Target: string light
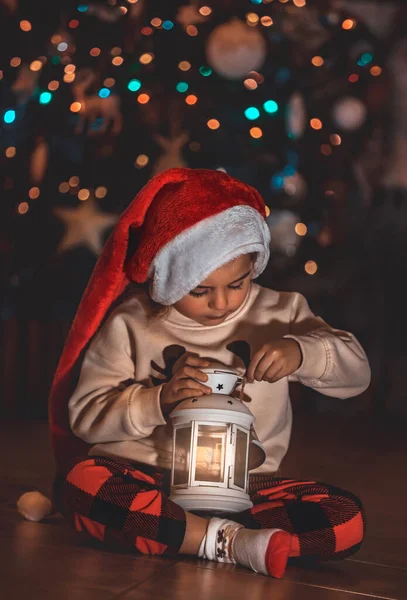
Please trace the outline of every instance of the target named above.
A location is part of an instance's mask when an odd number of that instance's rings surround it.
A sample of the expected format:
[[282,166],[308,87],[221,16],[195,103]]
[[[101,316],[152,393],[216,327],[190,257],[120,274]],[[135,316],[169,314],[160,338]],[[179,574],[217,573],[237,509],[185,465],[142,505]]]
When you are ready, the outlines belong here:
[[134,166],[138,168],[142,168],[146,166],[149,162],[149,158],[148,156],[144,154],[139,154],[141,155],[138,155],[135,161]]
[[25,214],[28,212],[29,208],[29,204],[26,202],[22,202],[18,205],[17,209],[19,214]]
[[208,6],[201,6],[200,10],[199,8],[199,13],[204,17],[209,17],[210,13],[211,15],[212,9]]
[[345,19],[342,23],[342,28],[345,30],[350,30],[354,28],[357,22],[352,19]]
[[256,120],[260,115],[260,111],[255,107],[249,107],[244,111],[245,117],[249,120]]
[[41,70],[42,66],[43,66],[41,61],[39,60],[35,60],[31,62],[30,66],[30,70],[34,72]]
[[6,124],[10,124],[14,122],[16,117],[16,115],[15,110],[12,109],[5,111],[3,119]]
[[40,104],[49,104],[52,99],[52,95],[50,92],[46,91],[47,92],[42,92],[39,97],[39,100]]
[[70,187],[76,187],[78,186],[80,181],[78,176],[71,176],[69,180],[68,181]]
[[76,19],[71,19],[68,24],[68,27],[73,29],[78,27],[79,25],[79,21]]
[[249,132],[251,136],[252,137],[256,139],[261,138],[263,134],[261,128],[257,127],[252,127]]
[[107,77],[103,82],[103,85],[108,88],[109,88],[113,87],[115,83],[115,79],[111,77]]
[[5,151],[5,156],[8,158],[13,158],[16,154],[16,148],[13,146],[9,146]]
[[176,84],[176,90],[181,93],[183,93],[187,91],[189,87],[188,83],[181,81]]
[[150,27],[146,26],[141,29],[141,34],[147,36],[152,34],[153,33],[153,29]]
[[255,13],[247,13],[246,16],[246,20],[249,25],[256,25],[259,21],[259,15],[258,15]]
[[370,71],[371,75],[375,76],[379,76],[382,72],[382,68],[379,66],[372,66],[370,69]]
[[273,114],[277,112],[279,108],[278,104],[276,101],[272,100],[269,100],[263,103],[263,107],[266,113]]
[[65,182],[61,182],[58,189],[60,193],[66,193],[68,192],[70,188],[69,183]]
[[312,118],[310,121],[310,123],[311,127],[315,130],[319,130],[322,129],[323,125],[322,121],[320,119],[316,118]]
[[318,266],[316,262],[312,260],[310,260],[305,263],[304,268],[305,272],[310,275],[314,275],[317,271],[318,270]]
[[348,79],[350,83],[356,83],[359,79],[359,75],[355,73],[354,73],[350,75]]
[[293,4],[297,7],[302,7],[306,6],[306,0],[293,0]]
[[75,73],[68,73],[63,76],[63,81],[66,83],[71,83],[75,80],[76,76]]
[[314,66],[319,67],[323,65],[324,63],[324,59],[320,56],[314,56],[311,61]]
[[209,129],[214,130],[218,129],[220,126],[220,122],[216,119],[211,119],[207,121],[207,125]]
[[150,98],[149,94],[143,93],[138,96],[137,101],[141,104],[145,104],[149,102]]
[[113,56],[117,56],[121,54],[122,51],[120,47],[116,46],[110,50],[110,54]]
[[28,195],[30,199],[35,199],[39,197],[40,195],[40,189],[37,187],[33,187],[29,189]]
[[18,67],[21,63],[21,58],[19,57],[13,57],[10,61],[10,66],[13,67]]
[[266,218],[271,214],[271,210],[270,209],[266,204],[265,208],[265,212]]
[[332,145],[337,146],[341,145],[342,141],[341,136],[337,134],[331,134],[330,137],[330,141]]
[[245,80],[244,81],[244,87],[245,85],[246,89],[251,90],[257,89],[258,85],[256,81],[254,79],[250,78],[249,78]]
[[97,47],[93,47],[90,51],[89,53],[92,57],[96,57],[100,55],[101,53],[101,49]]
[[171,30],[174,26],[174,24],[173,22],[169,20],[164,20],[162,24],[163,29],[167,31]]
[[205,77],[207,77],[211,75],[212,73],[212,69],[208,66],[204,65],[199,68],[199,70],[200,74]]
[[295,225],[295,231],[298,236],[305,236],[307,233],[307,227],[305,224],[300,222]]
[[84,201],[88,199],[90,195],[90,191],[88,189],[84,188],[78,191],[78,198],[80,201]]
[[194,37],[198,35],[198,29],[193,25],[188,25],[185,30],[188,35],[192,37]]
[[32,30],[32,28],[31,23],[27,20],[23,20],[21,21],[20,22],[20,29],[25,32],[28,32]]
[[82,107],[82,105],[80,102],[74,101],[76,102],[71,103],[70,108],[71,112],[72,112],[76,113],[80,111]]
[[66,65],[64,69],[64,72],[68,74],[71,74],[75,72],[76,68],[76,66],[75,65],[70,63],[71,64]]
[[198,100],[198,98],[196,95],[190,94],[185,98],[185,102],[189,105],[191,106],[196,104]]
[[112,59],[112,64],[115,66],[119,66],[123,64],[124,60],[121,56],[117,56]]
[[132,79],[128,84],[128,88],[131,92],[135,92],[139,90],[141,87],[141,82],[137,79]]
[[162,22],[163,21],[159,18],[153,18],[150,22],[152,26],[157,28],[161,26]]
[[99,199],[100,199],[104,198],[107,194],[107,188],[103,186],[100,186],[96,188],[95,193],[95,197]]
[[140,56],[139,61],[140,63],[145,65],[150,64],[153,60],[154,59],[154,55],[151,53],[145,53]]
[[272,25],[273,25],[273,19],[269,16],[264,16],[262,17],[261,17],[260,21],[263,26],[268,27]]
[[178,68],[183,71],[188,71],[191,67],[191,63],[187,61],[182,61],[178,64]]
[[332,153],[332,149],[330,145],[328,144],[322,144],[320,148],[321,152],[324,156],[330,156]]

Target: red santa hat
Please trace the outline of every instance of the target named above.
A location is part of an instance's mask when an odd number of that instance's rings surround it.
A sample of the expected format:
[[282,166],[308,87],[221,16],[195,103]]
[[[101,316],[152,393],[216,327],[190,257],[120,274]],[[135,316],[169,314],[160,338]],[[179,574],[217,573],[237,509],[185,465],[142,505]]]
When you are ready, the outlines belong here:
[[140,191],[119,219],[99,258],[76,314],[56,371],[49,400],[49,410],[51,437],[57,468],[64,471],[72,458],[87,453],[90,446],[72,434],[68,416],[68,401],[76,381],[83,353],[112,305],[130,281],[141,283],[150,280],[150,294],[155,301],[167,305],[173,304],[196,287],[212,272],[242,254],[256,253],[253,271],[254,278],[259,276],[266,266],[269,258],[270,235],[266,220],[266,208],[262,197],[255,189],[223,172],[203,169],[174,168],[165,171],[151,179]]

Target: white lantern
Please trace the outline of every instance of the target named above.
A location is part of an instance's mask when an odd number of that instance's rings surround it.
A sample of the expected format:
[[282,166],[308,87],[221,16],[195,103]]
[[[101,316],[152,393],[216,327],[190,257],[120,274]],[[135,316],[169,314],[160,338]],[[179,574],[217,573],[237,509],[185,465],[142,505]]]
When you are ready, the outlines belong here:
[[[173,454],[170,499],[189,511],[218,513],[242,511],[252,506],[248,491],[248,470],[259,466],[264,460],[265,454],[252,429],[254,417],[242,401],[229,395],[243,381],[236,372],[227,368],[220,369],[212,367],[201,370],[209,375],[206,385],[217,391],[209,395],[192,398],[182,402],[171,413],[173,428]],[[249,446],[254,449],[250,453],[249,463]]]

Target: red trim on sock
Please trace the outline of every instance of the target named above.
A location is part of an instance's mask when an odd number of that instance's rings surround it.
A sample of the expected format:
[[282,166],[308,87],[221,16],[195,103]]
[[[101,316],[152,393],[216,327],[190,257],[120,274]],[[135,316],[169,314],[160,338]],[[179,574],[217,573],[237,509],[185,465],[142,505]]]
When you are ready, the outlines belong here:
[[269,575],[276,578],[283,578],[288,558],[291,551],[292,537],[288,532],[282,531],[278,531],[271,536],[267,548],[265,558],[266,567]]

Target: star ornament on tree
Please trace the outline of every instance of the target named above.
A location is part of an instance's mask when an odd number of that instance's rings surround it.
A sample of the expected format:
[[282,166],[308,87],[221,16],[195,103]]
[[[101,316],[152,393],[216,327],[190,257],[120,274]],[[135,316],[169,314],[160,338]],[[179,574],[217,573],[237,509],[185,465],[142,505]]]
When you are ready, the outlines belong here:
[[65,232],[57,248],[57,254],[61,253],[78,246],[86,246],[93,253],[98,256],[101,252],[103,247],[102,236],[105,231],[116,223],[119,216],[111,213],[104,213],[100,211],[94,198],[91,195],[87,200],[82,202],[77,208],[66,208],[58,207],[54,209],[53,213],[59,220],[63,222],[66,228]]

